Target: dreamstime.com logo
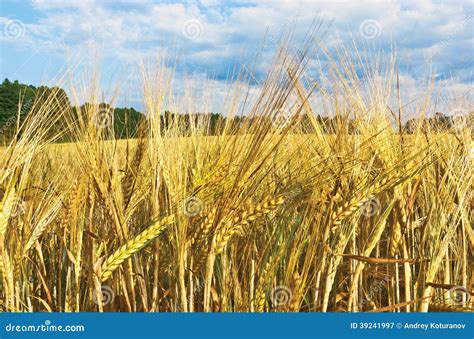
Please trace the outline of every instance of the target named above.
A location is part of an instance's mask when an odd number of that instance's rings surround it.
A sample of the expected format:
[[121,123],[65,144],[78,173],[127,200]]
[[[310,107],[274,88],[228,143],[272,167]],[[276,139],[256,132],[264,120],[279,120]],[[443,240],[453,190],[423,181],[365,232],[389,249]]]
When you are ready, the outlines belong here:
[[18,198],[8,198],[4,203],[2,212],[6,215],[12,218],[18,217],[25,213],[26,209],[26,207],[25,203],[22,199]]
[[471,297],[470,292],[466,287],[462,286],[454,286],[448,291],[450,296],[450,301],[453,305],[458,306],[465,306],[469,305]]
[[102,285],[101,288],[100,294],[96,291],[94,291],[92,297],[95,304],[98,305],[101,301],[104,306],[109,304],[113,302],[115,298],[115,293],[111,287],[107,285]]
[[109,36],[109,32],[108,31],[104,25],[103,25],[100,24],[95,27],[91,28],[90,36],[92,39],[93,40],[97,42],[102,42]]
[[363,21],[359,27],[359,31],[360,35],[366,39],[370,40],[375,38],[379,36],[381,32],[381,28],[379,22],[375,20],[371,19],[370,19]]
[[183,202],[183,206],[184,212],[187,216],[192,217],[199,215],[203,209],[204,205],[202,201],[198,198],[194,196],[193,196],[186,198],[187,199]]
[[22,325],[14,324],[10,323],[5,326],[5,331],[8,332],[85,332],[85,325],[53,325],[50,320],[46,320],[43,324],[35,325]]
[[202,23],[198,20],[194,19],[190,19],[183,24],[182,28],[182,32],[183,36],[190,40],[193,40],[198,38],[202,35],[203,31],[203,27]]
[[107,108],[103,107],[105,108],[101,108],[96,112],[95,112],[92,118],[92,121],[97,127],[102,128],[108,127],[112,125],[113,123],[114,115],[113,117],[114,111],[112,108]]
[[288,112],[283,109],[277,109],[272,118],[272,124],[275,129],[280,130],[285,128],[285,127],[289,125],[290,121],[290,116]]
[[380,201],[376,198],[375,197],[371,197],[370,199],[363,204],[360,208],[360,212],[366,217],[370,217],[376,215],[381,209],[381,205]]
[[272,289],[270,296],[271,301],[273,307],[285,306],[289,304],[291,301],[293,296],[291,291],[288,287],[284,286],[276,286],[276,287]]
[[[205,287],[205,283],[203,282],[199,282],[192,290],[193,298],[194,296],[194,295],[199,293],[203,291]],[[187,305],[191,305],[192,301],[192,296],[190,295],[189,294],[186,298],[186,303]],[[176,312],[184,312],[184,311],[181,305],[177,305],[175,311]]]
[[11,19],[6,22],[3,27],[3,33],[6,38],[13,39],[20,38],[24,36],[25,34],[25,26],[23,22],[19,20],[13,19]]
[[364,306],[370,303],[368,302],[374,298],[374,296],[375,296],[385,290],[388,283],[390,279],[387,277],[381,280],[377,280],[373,283],[370,286],[367,294],[367,298],[362,299],[358,305],[358,310],[363,310]]
[[458,108],[451,111],[450,111],[449,115],[452,116],[453,127],[456,132],[462,132],[465,127],[467,127],[468,115],[468,111],[462,108]]

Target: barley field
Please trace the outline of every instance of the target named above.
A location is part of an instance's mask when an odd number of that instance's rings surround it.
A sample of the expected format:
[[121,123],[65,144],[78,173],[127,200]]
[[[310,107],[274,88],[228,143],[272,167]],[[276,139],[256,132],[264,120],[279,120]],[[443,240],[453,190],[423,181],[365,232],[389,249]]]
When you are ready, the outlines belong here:
[[[209,116],[200,113],[186,123],[176,116],[164,127],[160,116],[171,101],[171,79],[161,63],[143,76],[143,99],[148,115],[130,138],[117,140],[107,124],[97,124],[100,98],[95,71],[72,90],[72,103],[91,102],[85,114],[65,106],[60,115],[49,116],[47,112],[62,103],[55,96],[37,101],[9,144],[1,149],[0,278],[0,307],[5,312],[120,312],[393,312],[472,311],[474,279],[473,250],[472,137],[469,123],[448,131],[427,131],[420,122],[409,134],[400,127],[406,113],[392,102],[401,99],[394,60],[389,60],[384,67],[374,62],[370,77],[380,74],[365,91],[352,62],[340,54],[331,67],[330,90],[305,76],[308,58],[318,46],[312,35],[296,52],[284,44],[279,48],[260,92],[247,99],[245,71],[229,91],[218,132],[209,134]],[[328,132],[316,117],[324,109],[339,118]],[[429,115],[429,93],[411,113],[421,119]],[[232,118],[240,115],[245,106],[247,118],[234,125]],[[57,142],[62,135],[69,135],[69,143]],[[319,95],[323,101],[310,100]],[[61,130],[49,128],[60,124]],[[464,108],[468,103],[455,103]]]

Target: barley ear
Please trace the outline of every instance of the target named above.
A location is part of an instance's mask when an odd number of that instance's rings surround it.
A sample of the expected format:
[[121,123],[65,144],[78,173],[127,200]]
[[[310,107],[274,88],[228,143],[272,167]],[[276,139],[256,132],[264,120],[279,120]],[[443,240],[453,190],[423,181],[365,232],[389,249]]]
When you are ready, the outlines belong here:
[[174,219],[173,215],[165,218],[154,223],[149,227],[133,239],[129,241],[112,254],[104,263],[102,266],[101,282],[105,282],[112,274],[124,261],[143,248],[151,241],[157,237],[169,224],[173,223]]
[[14,189],[13,189],[7,194],[5,194],[5,197],[1,205],[0,216],[0,236],[5,234],[12,209],[14,208],[14,206],[16,199],[16,194]]

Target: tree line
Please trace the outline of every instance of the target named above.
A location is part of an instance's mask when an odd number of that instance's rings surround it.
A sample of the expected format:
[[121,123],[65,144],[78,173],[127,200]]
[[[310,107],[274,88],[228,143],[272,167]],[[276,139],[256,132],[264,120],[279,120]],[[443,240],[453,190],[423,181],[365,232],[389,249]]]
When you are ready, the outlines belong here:
[[[27,117],[33,106],[37,107],[48,108],[48,111],[41,111],[42,114],[56,114],[65,109],[75,109],[85,115],[87,111],[94,111],[94,107],[88,107],[89,103],[85,103],[79,107],[72,107],[66,93],[62,88],[42,86],[37,87],[5,79],[0,85],[0,140],[5,144],[14,136],[18,128]],[[247,117],[239,116],[228,119],[219,113],[184,114],[165,111],[160,117],[161,132],[164,133],[170,124],[179,122],[185,136],[187,130],[190,134],[193,128],[204,115],[206,119],[207,135],[217,135],[225,128],[228,132],[245,130],[244,126],[252,126],[252,119],[272,119],[268,117]],[[100,103],[95,110],[99,113],[95,122],[101,125],[113,124],[113,131],[115,138],[127,138],[136,136],[139,130],[140,122],[146,119],[145,115],[131,107],[112,107],[106,103]],[[473,112],[468,115],[454,117],[438,112],[433,116],[422,119],[410,119],[403,125],[402,132],[410,134],[418,130],[425,132],[441,132],[456,129],[472,121]],[[330,134],[342,131],[352,134],[358,134],[356,121],[340,116],[332,117],[324,116],[318,116],[312,121],[309,116],[302,114],[297,121],[300,133],[314,133],[314,122],[320,125],[323,132]],[[62,121],[58,121],[52,128],[53,131],[64,128]],[[65,134],[60,141],[69,141],[72,137]],[[278,121],[274,126],[288,123],[283,117],[283,121]]]

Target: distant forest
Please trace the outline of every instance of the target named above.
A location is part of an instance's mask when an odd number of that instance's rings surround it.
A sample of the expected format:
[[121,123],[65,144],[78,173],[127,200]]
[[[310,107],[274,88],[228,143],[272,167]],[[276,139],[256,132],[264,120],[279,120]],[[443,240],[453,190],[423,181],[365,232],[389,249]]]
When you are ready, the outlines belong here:
[[[17,124],[20,125],[26,118],[32,107],[41,107],[43,101],[54,99],[56,104],[52,105],[43,105],[43,107],[51,108],[51,112],[44,112],[44,114],[59,114],[59,108],[68,107],[72,109],[70,102],[64,90],[58,87],[48,87],[44,86],[36,87],[32,85],[21,84],[17,81],[12,82],[6,79],[0,85],[0,142],[7,143],[14,135],[16,130]],[[114,117],[114,131],[118,137],[125,137],[127,132],[136,130],[139,120],[143,118],[142,114],[133,108],[115,108],[112,110]],[[79,109],[85,111],[86,106],[91,104],[85,103]],[[103,103],[98,106],[109,109],[107,104]],[[64,136],[62,141],[67,141],[68,137]],[[59,121],[57,128],[61,128]]]
[[[66,93],[62,88],[41,86],[37,87],[5,79],[0,85],[0,143],[5,144],[14,136],[16,128],[25,120],[33,102],[37,107],[41,107],[41,101],[54,96],[57,101],[57,107],[72,107]],[[145,115],[131,107],[111,107],[104,102],[99,105],[99,110],[104,109],[113,113],[114,133],[116,138],[126,138],[135,136],[140,121],[145,119]],[[420,126],[424,132],[438,132],[450,130],[456,127],[456,121],[453,117],[437,112],[434,116],[423,120],[415,119],[408,120],[402,128],[404,133],[412,133]],[[321,126],[324,133],[333,133],[342,128],[353,134],[357,134],[357,128],[354,121],[338,117],[327,117],[317,116],[316,120]],[[218,133],[226,121],[225,117],[218,113],[209,113],[209,129],[208,134],[213,135]],[[163,130],[167,128],[168,124],[177,117],[189,125],[191,117],[187,114],[182,114],[166,112],[160,117]],[[303,133],[312,133],[314,129],[308,116],[303,114],[299,119],[299,130]],[[234,117],[231,126],[241,126],[246,117]],[[85,103],[80,108],[83,112],[89,103]],[[61,141],[67,141],[70,139],[66,134]],[[472,120],[472,112],[464,118]],[[52,112],[45,112],[45,114],[57,114],[52,107]],[[18,108],[21,101],[21,109]]]

